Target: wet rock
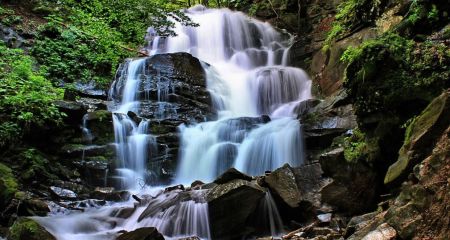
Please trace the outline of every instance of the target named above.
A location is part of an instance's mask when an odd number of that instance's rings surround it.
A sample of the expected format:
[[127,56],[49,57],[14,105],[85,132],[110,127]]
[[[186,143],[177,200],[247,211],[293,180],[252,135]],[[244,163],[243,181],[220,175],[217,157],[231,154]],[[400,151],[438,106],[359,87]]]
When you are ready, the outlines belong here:
[[117,201],[115,202],[123,201],[127,201],[130,197],[131,196],[130,192],[126,191],[115,191],[115,189],[111,187],[97,187],[90,195],[91,198],[109,201]]
[[192,237],[180,238],[176,240],[200,240],[200,238],[196,236],[190,236]]
[[362,240],[392,240],[396,239],[397,235],[397,233],[395,229],[387,224],[388,223],[384,223],[379,226],[373,231],[372,231],[362,238]]
[[350,240],[356,240],[361,239],[375,229],[384,222],[384,217],[385,213],[374,212],[372,213],[368,213],[360,216],[356,216],[351,219],[348,224],[344,235]]
[[377,180],[377,173],[363,162],[353,162],[351,163],[346,161],[343,154],[343,149],[338,147],[320,156],[320,164],[324,172],[324,176],[332,178],[332,181],[329,182],[320,190],[322,202],[326,203],[337,208],[354,214],[361,213],[372,206],[375,202],[376,192],[379,186],[375,184]]
[[53,103],[57,106],[59,110],[67,115],[71,118],[77,119],[76,120],[78,124],[80,120],[87,111],[83,104],[79,103],[75,101],[59,100]]
[[78,98],[86,98],[103,100],[107,100],[107,94],[106,90],[97,87],[95,82],[85,83],[77,82],[73,84],[72,83],[72,87],[65,90],[64,97],[65,100],[69,100],[74,101]]
[[71,200],[75,199],[77,198],[77,194],[74,192],[70,190],[61,188],[60,187],[52,186],[50,188],[51,193],[58,198],[62,199]]
[[158,232],[156,228],[152,227],[145,227],[143,228],[139,228],[133,231],[127,232],[122,234],[117,237],[117,240],[164,240],[164,238],[162,234]]
[[412,167],[420,161],[431,150],[429,146],[433,144],[435,138],[441,134],[450,124],[450,91],[446,91],[431,102],[428,106],[408,127],[406,134],[405,141],[399,152],[399,156],[397,162],[396,162],[390,166],[384,180],[384,184],[391,183],[399,178],[404,177],[411,171]]
[[327,223],[331,222],[332,218],[332,214],[330,213],[325,213],[327,214],[323,214],[317,215],[317,219],[319,219],[319,221],[323,223]]
[[114,156],[115,154],[114,146],[110,145],[91,145],[73,144],[69,144],[64,146],[63,146],[61,150],[63,154],[69,157],[79,157],[86,156],[84,157],[97,156]]
[[51,212],[47,203],[39,199],[26,199],[22,201],[21,202],[18,207],[18,215],[21,216],[46,216],[48,212]]
[[165,188],[164,191],[165,193],[177,190],[183,190],[181,191],[185,190],[184,185],[180,184],[178,185],[176,185]]
[[214,182],[214,183],[219,184],[223,184],[231,181],[237,179],[239,179],[247,181],[251,181],[252,179],[253,178],[241,172],[234,168],[230,168],[216,179]]
[[205,184],[205,183],[199,180],[195,180],[197,181],[192,182],[190,187],[193,188],[201,187],[201,186]]
[[[307,164],[300,167],[294,168],[293,171],[295,175],[297,186],[299,190],[302,202],[306,202],[310,205],[317,209],[322,208],[323,204],[320,197],[320,190],[331,181],[330,179],[323,177],[322,178],[323,172],[319,163],[315,163],[311,164]],[[304,209],[304,213],[308,210]],[[314,213],[311,217],[316,215]]]
[[44,228],[41,226],[35,221],[31,219],[27,218],[21,218],[17,220],[16,221],[10,229],[10,231],[8,237],[8,239],[13,240],[55,240],[57,239]]
[[[245,235],[246,230],[245,228],[247,219],[255,210],[259,202],[265,195],[264,189],[254,183],[239,179],[237,179],[226,183],[215,186],[208,191],[206,198],[208,204],[210,220],[211,234],[213,238],[222,239],[233,239]],[[228,226],[225,228],[222,226]]]
[[297,118],[301,118],[307,114],[316,106],[321,102],[321,100],[315,99],[309,99],[299,103],[294,109],[294,113],[298,114],[297,115]]
[[132,216],[136,209],[134,208],[121,208],[116,210],[110,215],[113,217],[121,218],[126,219]]
[[334,138],[341,135],[351,129],[357,127],[356,116],[353,111],[353,106],[349,102],[346,92],[342,90],[325,99],[312,109],[309,110],[307,114],[303,115],[300,120],[303,125],[303,127],[307,149],[323,149],[330,146]]
[[282,198],[284,202],[293,208],[298,207],[301,200],[300,192],[297,186],[295,175],[291,167],[287,163],[282,167],[277,169],[269,175],[265,177],[265,181],[273,192]]
[[93,137],[92,144],[103,145],[108,144],[114,141],[114,135],[113,126],[112,113],[106,110],[97,110],[89,113],[83,118],[86,122],[87,127],[90,131]]

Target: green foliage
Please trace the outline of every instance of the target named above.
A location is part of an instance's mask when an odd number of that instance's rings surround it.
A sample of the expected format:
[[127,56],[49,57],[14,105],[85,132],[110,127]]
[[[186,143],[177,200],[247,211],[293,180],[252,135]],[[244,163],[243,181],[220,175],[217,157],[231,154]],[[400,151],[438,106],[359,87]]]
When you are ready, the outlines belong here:
[[331,29],[328,33],[324,45],[324,49],[326,50],[332,42],[341,37],[360,27],[366,26],[374,23],[375,19],[381,14],[384,9],[386,0],[345,0],[338,6],[337,13]]
[[0,41],[0,107],[0,116],[2,121],[0,125],[0,147],[4,146],[14,140],[15,140],[32,126],[43,126],[49,123],[60,123],[62,119],[63,115],[52,102],[62,97],[63,91],[54,87],[44,76],[44,71],[35,68],[33,60],[30,56],[25,55],[22,50],[8,48]]
[[365,136],[363,132],[362,132],[358,129],[354,129],[352,135],[348,137],[344,138],[344,144],[343,142],[344,151],[344,155],[345,159],[349,162],[355,162],[359,160],[364,157],[367,153],[367,145],[365,141]]
[[52,240],[56,239],[41,226],[35,221],[33,219],[25,218],[20,218],[11,226],[9,234],[8,239],[15,240],[29,239],[34,240],[38,239],[41,240]]
[[[343,55],[341,59],[349,64],[346,70],[344,84],[352,98],[354,98],[357,115],[362,116],[376,112],[391,113],[395,115],[403,113],[404,104],[410,101],[429,101],[444,89],[449,87],[450,69],[450,50],[444,44],[431,42],[419,43],[404,38],[392,33],[388,33],[378,38],[368,41],[356,48],[349,48]],[[412,116],[405,116],[407,120]]]
[[177,5],[167,3],[161,0],[116,0],[112,2],[105,0],[63,0],[58,2],[63,10],[47,17],[48,24],[41,28],[36,42],[33,46],[32,53],[37,59],[39,63],[47,68],[47,77],[55,82],[95,82],[101,87],[106,87],[112,78],[119,63],[125,58],[137,55],[137,50],[142,42],[148,27],[154,27],[162,36],[173,35],[172,27],[176,23],[169,21],[168,16],[185,25],[196,26],[182,12],[177,10]]

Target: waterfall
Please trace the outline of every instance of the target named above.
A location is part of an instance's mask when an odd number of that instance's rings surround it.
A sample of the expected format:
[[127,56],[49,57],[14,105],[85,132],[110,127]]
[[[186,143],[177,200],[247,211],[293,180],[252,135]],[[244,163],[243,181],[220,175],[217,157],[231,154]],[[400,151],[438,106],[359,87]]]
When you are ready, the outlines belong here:
[[113,109],[113,121],[117,156],[116,173],[119,175],[115,177],[117,186],[123,189],[134,189],[145,186],[146,180],[146,173],[148,158],[150,154],[149,149],[156,145],[155,137],[149,133],[149,121],[145,119],[140,119],[140,122],[135,122],[137,121],[128,115],[129,111],[135,114],[138,110],[140,104],[137,100],[137,91],[142,80],[145,79],[145,58],[140,59],[133,59],[128,61],[125,67],[119,68],[117,81],[124,81],[123,90],[120,95],[121,99],[115,99],[113,94],[114,89],[110,89],[110,98],[115,102],[121,102]]
[[[187,27],[175,22],[177,36],[165,38],[156,36],[154,30],[149,29],[149,54],[187,52],[199,58],[205,71],[208,91],[211,95],[212,105],[217,113],[218,120],[183,124],[179,126],[180,138],[180,151],[176,182],[188,184],[195,180],[210,181],[232,166],[250,175],[260,175],[288,163],[292,166],[300,166],[304,160],[301,126],[292,111],[298,103],[311,97],[311,82],[303,70],[288,66],[290,39],[288,34],[280,33],[268,24],[249,18],[245,14],[224,9],[207,9],[201,6],[186,10],[186,14],[200,27]],[[169,79],[146,72],[146,58],[128,60],[118,68],[116,79],[109,92],[110,99],[115,103],[110,109],[113,113],[113,118],[117,159],[114,178],[116,186],[140,194],[145,199],[141,204],[131,200],[120,203],[106,202],[107,206],[86,208],[85,212],[67,215],[34,218],[59,240],[86,239],[114,239],[121,230],[131,231],[141,227],[154,226],[169,239],[182,237],[197,236],[203,239],[211,239],[209,227],[208,205],[204,197],[204,190],[181,191],[177,190],[166,192],[155,187],[142,189],[150,177],[147,168],[152,152],[157,149],[155,137],[150,132],[150,120],[139,117],[142,99],[148,100],[149,85],[156,85],[158,102],[152,116],[156,119],[177,118],[177,108],[167,101],[168,95],[176,90]],[[268,192],[261,204],[263,221],[269,226],[272,235],[278,235],[282,230],[282,223],[272,198]],[[124,217],[120,214],[123,210],[132,211]],[[89,133],[84,123],[85,135]]]
[[[211,65],[205,68],[208,89],[212,97],[212,103],[220,118],[216,121],[204,122],[193,125],[184,125],[180,127],[181,145],[177,182],[187,184],[195,180],[210,181],[230,167],[234,167],[248,174],[259,175],[288,163],[292,166],[300,166],[303,162],[303,144],[300,124],[294,117],[293,110],[298,103],[311,97],[311,81],[303,70],[287,66],[291,40],[288,34],[280,33],[268,24],[250,18],[239,12],[234,12],[227,9],[207,9],[201,6],[197,6],[186,11],[187,15],[200,26],[189,27],[176,23],[175,31],[178,36],[166,38],[153,37],[148,45],[150,48],[148,52],[157,53],[188,52]],[[260,115],[270,115],[271,121],[257,121]],[[249,122],[249,117],[253,118],[253,122]],[[152,29],[149,34],[155,33]]]

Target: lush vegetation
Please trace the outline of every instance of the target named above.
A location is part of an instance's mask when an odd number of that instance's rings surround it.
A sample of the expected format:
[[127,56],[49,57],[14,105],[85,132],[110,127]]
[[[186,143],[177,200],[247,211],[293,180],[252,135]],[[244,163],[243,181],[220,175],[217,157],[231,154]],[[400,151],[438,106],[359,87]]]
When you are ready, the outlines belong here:
[[325,50],[330,47],[331,43],[339,38],[351,33],[356,30],[374,24],[375,20],[382,12],[386,4],[386,0],[346,0],[341,3],[338,7],[338,11],[335,17],[335,21],[334,21],[325,41],[324,48]]
[[7,48],[1,41],[0,43],[0,117],[2,121],[0,124],[0,147],[13,143],[17,140],[28,130],[32,127],[41,127],[48,123],[52,123],[56,124],[60,123],[63,116],[52,102],[62,98],[63,90],[54,87],[51,82],[45,78],[45,69],[36,67],[33,59],[29,56],[24,54],[23,50]]

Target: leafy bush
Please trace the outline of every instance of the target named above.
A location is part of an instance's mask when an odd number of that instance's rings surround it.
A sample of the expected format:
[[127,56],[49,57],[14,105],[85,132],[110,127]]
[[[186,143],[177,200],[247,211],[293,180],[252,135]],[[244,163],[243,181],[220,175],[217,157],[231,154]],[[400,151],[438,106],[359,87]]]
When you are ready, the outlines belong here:
[[62,97],[63,91],[54,87],[44,76],[44,71],[35,68],[33,59],[29,56],[25,55],[23,51],[18,49],[10,49],[5,46],[3,42],[0,42],[0,117],[1,121],[0,126],[0,147],[4,146],[9,143],[17,139],[32,126],[43,126],[49,123],[60,123],[62,119],[63,115],[52,102]]
[[406,112],[405,119],[409,119],[414,112],[405,111],[405,105],[410,101],[416,101],[427,102],[436,96],[444,89],[449,87],[450,69],[450,49],[442,43],[429,42],[417,43],[392,33],[388,33],[378,38],[368,41],[356,48],[350,48],[345,51],[341,59],[349,64],[346,70],[344,86],[348,88],[350,96],[354,98],[357,115],[362,116],[376,112],[390,113],[403,117],[401,113]]

